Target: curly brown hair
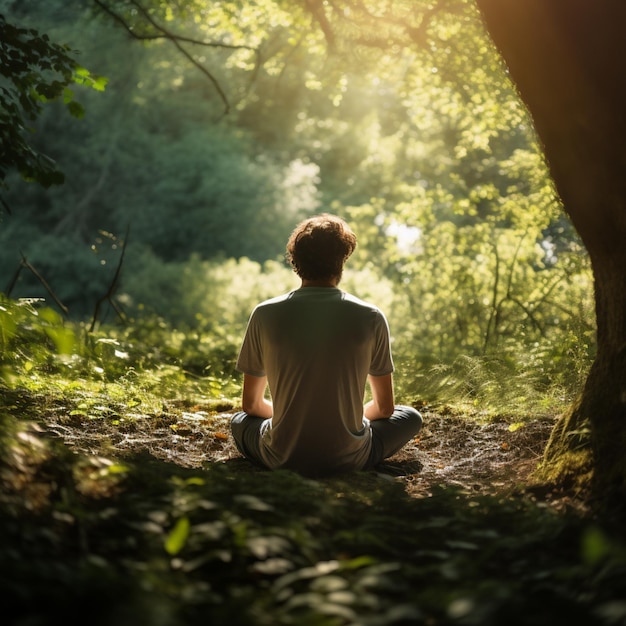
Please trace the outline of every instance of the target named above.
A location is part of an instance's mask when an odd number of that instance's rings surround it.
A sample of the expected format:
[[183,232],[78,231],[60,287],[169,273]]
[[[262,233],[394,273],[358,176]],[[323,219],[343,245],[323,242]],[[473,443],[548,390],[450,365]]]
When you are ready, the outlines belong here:
[[338,217],[330,214],[325,213],[303,221],[294,229],[287,243],[287,259],[301,279],[310,280],[318,280],[341,279],[344,264],[356,248],[357,240],[356,236],[345,221]]

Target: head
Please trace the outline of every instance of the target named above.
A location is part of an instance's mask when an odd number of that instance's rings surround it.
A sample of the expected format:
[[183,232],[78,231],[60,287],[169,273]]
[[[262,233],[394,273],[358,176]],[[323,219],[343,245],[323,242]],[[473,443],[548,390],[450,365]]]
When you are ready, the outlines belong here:
[[333,215],[327,214],[322,214],[303,221],[294,229],[287,243],[287,257],[294,270],[301,279],[311,281],[334,281],[338,283],[342,275],[344,264],[356,247],[356,236],[344,220]]

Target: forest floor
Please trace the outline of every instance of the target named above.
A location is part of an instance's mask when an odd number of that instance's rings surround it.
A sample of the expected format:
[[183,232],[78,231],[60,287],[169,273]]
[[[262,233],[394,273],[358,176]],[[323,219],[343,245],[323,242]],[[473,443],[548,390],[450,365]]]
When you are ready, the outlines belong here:
[[626,624],[626,544],[622,527],[594,517],[581,493],[557,491],[539,484],[532,478],[555,420],[551,417],[515,423],[505,420],[482,420],[445,411],[424,411],[424,429],[402,451],[375,470],[314,481],[286,471],[268,472],[253,467],[238,454],[228,430],[232,409],[171,402],[155,415],[119,415],[110,407],[101,407],[98,419],[56,402],[39,408],[18,394],[6,401],[14,417],[5,420],[1,470],[2,488],[0,527],[0,598],[11,625],[86,623],[98,625],[194,626],[198,624],[269,626],[389,626],[471,624],[483,626],[561,624]]
[[[449,486],[461,488],[467,492],[494,495],[534,487],[533,473],[539,464],[554,423],[554,418],[546,417],[521,423],[503,419],[487,421],[454,414],[448,407],[438,412],[422,411],[424,426],[418,436],[376,470],[380,473],[398,478],[403,484],[406,492],[410,497],[428,497],[434,488]],[[118,453],[125,454],[147,450],[156,458],[175,463],[183,467],[195,468],[211,462],[220,463],[242,459],[229,433],[232,412],[216,412],[202,405],[184,406],[173,404],[167,405],[163,414],[155,420],[142,420],[113,425],[105,420],[86,421],[80,417],[70,421],[49,419],[48,427],[76,450],[88,451],[101,447],[103,440]],[[559,507],[585,508],[585,494],[568,491],[552,491],[548,489],[541,497]],[[255,470],[242,462],[243,471]]]

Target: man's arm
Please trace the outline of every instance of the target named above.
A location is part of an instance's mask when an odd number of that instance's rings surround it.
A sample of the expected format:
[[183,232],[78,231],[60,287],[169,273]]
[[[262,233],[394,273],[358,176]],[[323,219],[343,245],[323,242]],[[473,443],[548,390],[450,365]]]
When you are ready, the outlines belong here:
[[365,416],[370,420],[385,419],[390,417],[395,409],[392,373],[381,376],[369,376],[369,381],[373,399],[369,402],[365,404],[364,411]]
[[273,415],[273,406],[271,401],[267,400],[264,396],[267,383],[267,376],[260,377],[244,374],[242,398],[242,407],[243,411],[250,415],[265,418],[271,418]]

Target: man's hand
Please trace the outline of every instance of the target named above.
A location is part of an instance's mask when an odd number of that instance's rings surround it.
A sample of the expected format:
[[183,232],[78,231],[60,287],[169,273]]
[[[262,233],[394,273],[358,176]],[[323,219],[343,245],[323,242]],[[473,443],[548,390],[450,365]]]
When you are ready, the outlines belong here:
[[265,398],[265,391],[267,384],[267,376],[260,377],[244,374],[242,398],[242,408],[245,413],[263,418],[271,418],[273,415],[273,403]]
[[389,418],[393,413],[395,407],[392,374],[380,376],[369,376],[370,387],[372,392],[373,399],[364,405],[364,414],[370,421]]

